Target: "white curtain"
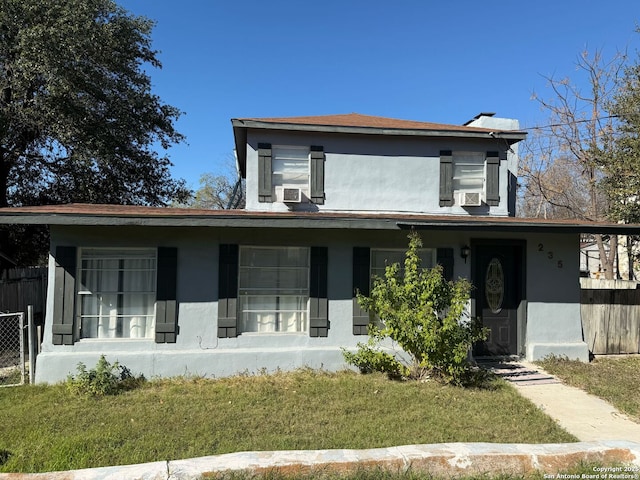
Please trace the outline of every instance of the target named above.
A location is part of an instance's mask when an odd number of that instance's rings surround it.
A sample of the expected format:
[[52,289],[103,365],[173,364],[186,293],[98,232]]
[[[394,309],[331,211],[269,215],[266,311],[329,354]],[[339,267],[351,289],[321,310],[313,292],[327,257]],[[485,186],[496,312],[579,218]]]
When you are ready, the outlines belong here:
[[302,296],[241,296],[242,326],[242,332],[258,332],[262,333],[273,332],[302,332],[307,330],[307,296]]
[[307,314],[309,274],[309,248],[297,247],[243,247],[241,251],[239,288],[240,294],[240,309],[242,321],[242,332],[302,332],[307,330]]
[[79,293],[81,300],[82,338],[150,338],[154,331],[155,276],[155,254],[140,252],[99,251],[94,249],[83,253],[81,279]]
[[155,274],[151,264],[152,259],[129,259],[124,261],[125,274],[123,276],[122,287],[123,293],[123,309],[122,313],[123,325],[123,336],[133,338],[148,338],[154,335],[154,305],[155,301],[154,284]]
[[453,187],[454,191],[483,191],[484,179],[485,162],[484,155],[480,153],[468,152],[454,152],[454,156]]
[[294,188],[300,188],[306,193],[308,193],[309,179],[310,173],[309,168],[309,149],[306,147],[284,146],[274,146],[272,151],[273,155],[272,166],[274,186],[282,186]]

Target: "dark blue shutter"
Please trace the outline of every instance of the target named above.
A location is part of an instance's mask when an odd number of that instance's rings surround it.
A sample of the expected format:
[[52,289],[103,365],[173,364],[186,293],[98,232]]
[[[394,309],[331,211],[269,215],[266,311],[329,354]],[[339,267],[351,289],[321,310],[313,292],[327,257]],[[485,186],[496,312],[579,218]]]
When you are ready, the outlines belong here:
[[324,179],[325,157],[322,146],[311,146],[310,151],[310,171],[311,177],[310,194],[312,202],[319,205],[324,204],[325,197],[324,186]]
[[75,327],[75,282],[77,262],[77,248],[69,246],[57,246],[55,253],[55,281],[52,331],[53,337],[51,342],[55,345],[72,345],[74,341]]
[[367,335],[370,321],[369,313],[362,309],[358,302],[356,295],[359,293],[365,296],[369,296],[370,292],[370,248],[366,247],[353,247],[353,268],[352,272],[353,278],[353,335]]
[[446,280],[449,281],[453,280],[454,258],[454,248],[437,248],[437,263],[443,267],[443,275]]
[[496,152],[487,152],[486,165],[486,203],[491,206],[498,206],[500,201],[499,190],[500,187],[499,182],[499,177],[500,161],[499,152],[495,151]]
[[439,206],[453,206],[453,164],[452,151],[448,150],[442,150],[440,153],[440,173],[439,196]]
[[265,143],[258,143],[258,190],[259,202],[273,202],[272,193],[272,151],[271,144]]
[[328,317],[328,296],[327,292],[328,282],[328,247],[311,247],[310,256],[310,283],[309,287],[310,307],[310,337],[327,337],[330,324]]
[[238,279],[239,251],[239,246],[235,244],[221,244],[219,248],[218,283],[218,338],[225,338],[234,337],[238,336],[237,315]]
[[155,343],[175,343],[178,332],[177,317],[177,248],[173,247],[159,247],[157,251],[157,282],[156,305],[156,316]]

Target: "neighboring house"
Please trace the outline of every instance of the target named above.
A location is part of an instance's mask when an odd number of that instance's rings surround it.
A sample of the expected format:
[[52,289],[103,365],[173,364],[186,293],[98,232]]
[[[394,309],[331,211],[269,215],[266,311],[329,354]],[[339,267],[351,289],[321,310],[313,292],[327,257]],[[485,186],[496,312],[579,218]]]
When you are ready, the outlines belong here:
[[489,340],[475,349],[478,355],[521,355],[533,361],[552,353],[586,361],[589,357],[580,322],[579,233],[638,232],[634,226],[515,218],[517,143],[525,137],[517,122],[484,114],[462,126],[446,125],[349,114],[316,117],[232,119],[239,169],[246,181],[246,209],[220,211],[96,205],[69,205],[0,209],[0,223],[49,224],[51,233],[50,279],[44,340],[36,371],[37,382],[59,381],[75,371],[78,361],[93,366],[101,353],[146,376],[215,375],[301,367],[339,369],[345,366],[341,351],[365,340],[370,316],[358,307],[354,292],[368,293],[372,273],[382,272],[386,262],[402,258],[411,228],[422,235],[424,266],[443,265],[447,278],[468,277],[475,286],[469,314],[480,317],[491,332]]
[[[580,273],[581,277],[599,280],[604,280],[605,278],[600,259],[600,252],[594,235],[582,235],[580,246]],[[638,266],[634,264],[634,271],[630,274],[630,265],[633,263],[630,261],[628,248],[631,248],[632,255],[637,258],[638,256],[638,246],[634,244],[630,247],[627,246],[631,238],[627,235],[618,235],[617,242],[617,254],[615,258],[613,266],[614,272],[614,278],[625,280],[634,280],[639,278]],[[609,255],[610,247],[609,238],[605,236],[604,241],[605,252]]]

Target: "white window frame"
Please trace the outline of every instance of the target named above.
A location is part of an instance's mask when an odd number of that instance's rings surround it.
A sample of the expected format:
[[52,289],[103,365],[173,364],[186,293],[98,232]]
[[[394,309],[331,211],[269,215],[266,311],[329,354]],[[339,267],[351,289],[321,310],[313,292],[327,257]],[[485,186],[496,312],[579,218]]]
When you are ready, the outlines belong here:
[[[153,340],[155,332],[157,285],[157,270],[158,266],[157,249],[149,248],[84,247],[79,247],[77,252],[78,257],[76,277],[76,305],[77,331],[76,335],[81,341],[146,340]],[[151,268],[131,269],[135,271],[148,272],[151,289],[134,293],[121,290],[123,278],[122,273],[126,271],[119,266],[113,270],[118,272],[118,287],[116,291],[92,291],[83,289],[84,285],[84,273],[94,270],[103,271],[96,268],[84,268],[84,260],[121,260],[152,260]],[[147,296],[147,302],[152,305],[151,313],[141,314],[124,313],[124,296]],[[93,297],[97,297],[97,313],[83,314],[83,305]],[[116,306],[112,305],[110,313],[103,313],[103,308],[108,307],[101,299],[108,296],[116,297]],[[96,335],[91,335],[86,332],[85,321],[92,318],[96,319]],[[128,332],[126,325],[128,320]]]
[[[486,188],[486,155],[484,152],[462,151],[455,151],[452,153],[453,173],[452,177],[454,195],[458,193],[480,193],[484,196]],[[465,178],[460,174],[459,169],[465,167],[469,168],[480,169],[481,173]],[[473,180],[481,184],[468,188],[461,187],[458,183],[462,180]],[[474,158],[473,162],[470,158]]]
[[[250,334],[262,335],[266,334],[287,335],[297,335],[309,333],[310,265],[310,248],[295,246],[275,246],[241,245],[239,251],[238,300],[239,330],[243,335]],[[259,270],[268,267],[243,265],[245,256],[249,251],[258,249],[263,250],[281,250],[289,249],[306,249],[306,265],[298,267],[287,266],[288,269],[299,269],[307,271],[304,277],[306,285],[293,289],[288,293],[282,293],[285,289],[276,287],[256,287],[243,284],[243,270],[249,272],[253,269]],[[244,308],[250,297],[257,298],[262,297],[266,300],[275,299],[276,306],[284,296],[291,299],[302,298],[303,308],[292,309]],[[299,317],[294,323],[297,327],[293,330],[281,330],[284,323],[283,314],[295,314]],[[273,327],[268,323],[260,323],[260,315],[274,315]],[[246,326],[254,322],[248,320],[251,313],[256,315],[256,328],[251,329]],[[275,265],[268,268],[279,268]]]
[[[282,145],[272,145],[272,184],[275,188],[277,198],[277,193],[280,189],[287,188],[300,188],[302,195],[302,199],[307,200],[310,196],[311,167],[310,164],[310,147],[306,146]],[[283,180],[282,176],[288,174],[287,170],[282,164],[288,160],[293,163],[301,163],[306,162],[306,172],[303,174],[307,181],[302,180],[298,182],[288,182]],[[302,168],[294,170],[296,173],[300,173]]]

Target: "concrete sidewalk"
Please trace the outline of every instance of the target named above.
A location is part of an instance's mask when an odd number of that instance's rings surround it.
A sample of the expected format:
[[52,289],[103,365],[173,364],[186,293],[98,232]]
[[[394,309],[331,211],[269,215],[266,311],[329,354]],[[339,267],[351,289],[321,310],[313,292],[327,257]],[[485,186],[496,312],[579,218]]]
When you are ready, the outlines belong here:
[[425,445],[413,445],[363,450],[325,450],[303,451],[243,452],[191,459],[144,464],[36,474],[0,474],[0,480],[197,480],[207,478],[216,478],[219,474],[242,471],[258,474],[272,472],[287,474],[342,473],[356,473],[363,469],[379,468],[395,472],[403,472],[410,469],[414,472],[421,472],[444,478],[477,475],[498,475],[502,474],[521,475],[535,471],[551,474],[554,478],[580,463],[598,463],[606,465],[624,463],[628,467],[616,467],[600,470],[594,469],[593,478],[634,480],[640,478],[640,444],[631,442],[611,441],[540,445],[518,444],[460,443]]
[[565,385],[536,365],[524,361],[499,363],[491,367],[493,371],[514,385],[520,394],[531,401],[552,418],[562,427],[581,441],[593,441],[622,440],[640,442],[640,424],[632,420],[605,401],[576,388]]

